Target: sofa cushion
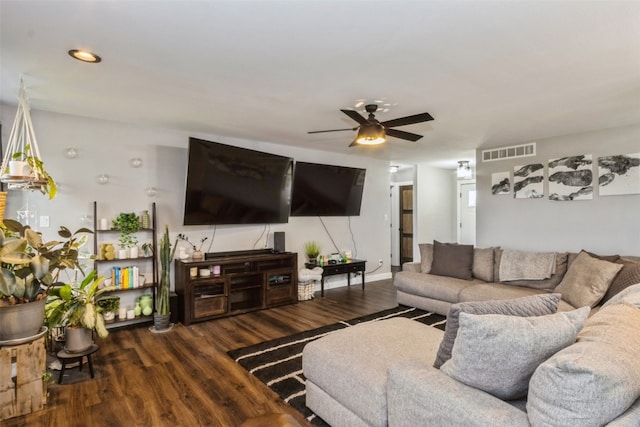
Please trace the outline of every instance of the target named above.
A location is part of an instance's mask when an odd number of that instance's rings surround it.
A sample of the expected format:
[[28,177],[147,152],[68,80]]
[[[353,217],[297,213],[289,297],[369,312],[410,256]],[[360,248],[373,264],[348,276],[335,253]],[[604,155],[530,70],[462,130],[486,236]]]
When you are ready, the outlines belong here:
[[578,253],[572,252],[568,254],[568,265],[570,266],[580,253],[583,252],[587,253],[589,255],[594,258],[610,262],[617,262],[621,259],[620,255],[600,255],[587,251],[584,250]]
[[442,276],[453,277],[468,280],[472,278],[473,252],[473,245],[461,245],[453,243],[442,243],[434,240],[433,247],[433,262],[431,266],[430,274]]
[[560,284],[556,287],[555,292],[561,293],[564,299],[572,305],[576,307],[581,307],[586,306],[593,307],[602,299],[615,277],[624,265],[601,260],[593,257],[585,252],[581,252],[571,264],[565,276]]
[[420,272],[425,273],[430,273],[433,260],[433,244],[429,243],[419,244],[419,249],[421,258],[420,265]]
[[[539,280],[517,280],[501,282],[506,284],[518,286],[528,287],[533,289],[552,290],[560,283],[567,271],[568,265],[568,253],[556,253],[556,263],[555,272],[549,279]],[[494,266],[494,280],[498,282],[501,259],[503,251],[502,249],[496,248],[494,256],[495,257]]]
[[602,301],[604,303],[611,299],[614,296],[630,286],[635,284],[640,283],[640,263],[634,262],[626,262],[622,262],[623,267],[612,282]]
[[362,323],[352,327],[336,331],[307,344],[303,350],[303,371],[306,378],[369,425],[386,426],[387,416],[387,369],[399,360],[424,363],[428,359],[433,360],[443,334],[442,330],[405,318],[393,318],[380,321]]
[[634,403],[640,395],[640,333],[640,308],[623,303],[619,303],[604,307],[597,313],[587,320],[583,329],[578,336],[578,342],[564,349],[540,365],[531,378],[527,407],[528,414],[533,426],[599,426],[607,424],[621,414]]
[[447,315],[447,321],[444,335],[437,354],[434,367],[439,368],[445,362],[451,358],[451,352],[458,332],[459,324],[459,316],[461,312],[472,314],[497,314],[526,317],[529,316],[538,316],[556,313],[561,294],[544,294],[512,299],[458,303],[451,306]]
[[460,326],[452,351],[452,358],[442,365],[441,370],[456,380],[494,395],[502,399],[516,399],[526,395],[530,378],[539,364],[561,349],[573,343],[591,310],[588,306],[573,311],[533,317],[521,317],[493,314],[479,315],[460,313],[459,322]]
[[394,280],[394,286],[400,291],[415,295],[439,300],[454,303],[459,301],[458,297],[461,290],[479,284],[485,283],[477,279],[471,280],[464,280],[455,278],[405,271],[395,273]]
[[603,304],[602,308],[615,304],[623,302],[633,305],[640,308],[640,283],[633,285],[628,287],[622,291],[612,297],[610,300]]
[[473,252],[472,271],[473,277],[487,282],[494,282],[494,247],[489,248],[474,248]]

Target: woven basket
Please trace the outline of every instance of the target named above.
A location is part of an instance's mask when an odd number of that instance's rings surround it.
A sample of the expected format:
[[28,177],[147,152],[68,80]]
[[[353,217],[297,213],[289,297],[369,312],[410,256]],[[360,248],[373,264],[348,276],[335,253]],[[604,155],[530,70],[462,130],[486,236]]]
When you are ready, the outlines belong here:
[[4,220],[5,206],[6,204],[7,192],[0,192],[0,222]]
[[309,281],[311,282],[298,283],[298,301],[304,301],[309,300],[314,298],[315,286],[315,281]]

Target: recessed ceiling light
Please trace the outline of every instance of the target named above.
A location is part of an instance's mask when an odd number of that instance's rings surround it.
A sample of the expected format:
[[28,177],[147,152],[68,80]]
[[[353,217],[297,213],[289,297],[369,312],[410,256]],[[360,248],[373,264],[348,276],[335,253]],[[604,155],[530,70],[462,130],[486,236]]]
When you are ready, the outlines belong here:
[[91,52],[83,50],[74,49],[68,51],[68,54],[74,58],[81,61],[91,63],[97,63],[101,62],[101,58],[97,55]]

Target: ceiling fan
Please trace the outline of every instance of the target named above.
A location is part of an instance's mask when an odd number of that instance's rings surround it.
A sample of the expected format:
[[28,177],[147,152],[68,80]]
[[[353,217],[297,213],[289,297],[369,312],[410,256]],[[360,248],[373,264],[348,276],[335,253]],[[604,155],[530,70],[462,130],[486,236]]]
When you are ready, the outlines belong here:
[[374,114],[377,110],[378,106],[375,104],[367,104],[364,109],[369,113],[368,119],[364,117],[356,111],[352,110],[339,110],[360,124],[353,128],[312,131],[307,132],[311,134],[328,132],[347,131],[353,131],[358,130],[358,134],[349,147],[356,145],[375,145],[384,143],[386,140],[386,136],[390,136],[411,141],[417,141],[423,136],[412,133],[391,128],[434,120],[432,116],[428,113],[423,113],[385,121],[381,122],[376,119]]

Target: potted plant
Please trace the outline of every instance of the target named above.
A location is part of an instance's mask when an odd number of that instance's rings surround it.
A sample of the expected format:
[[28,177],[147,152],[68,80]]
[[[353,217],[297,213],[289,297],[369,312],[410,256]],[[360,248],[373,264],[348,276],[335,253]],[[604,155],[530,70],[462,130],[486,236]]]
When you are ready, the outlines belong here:
[[0,226],[0,340],[16,340],[36,335],[43,324],[45,304],[48,290],[52,287],[63,284],[59,279],[60,272],[68,268],[83,271],[78,262],[78,249],[87,242],[87,233],[92,233],[90,229],[82,228],[73,233],[67,228],[61,225],[58,235],[66,240],[44,242],[40,234],[15,220],[5,219]]
[[[140,222],[139,218],[135,213],[131,212],[132,213],[120,213],[113,222],[113,229],[120,231],[120,235],[119,242],[122,249],[129,249],[135,246],[138,242],[138,240],[134,233],[140,230]],[[126,251],[124,251],[119,258],[126,258]]]
[[98,311],[100,311],[103,315],[104,320],[107,322],[112,322],[118,312],[120,305],[120,298],[116,296],[111,295],[109,296],[105,296],[97,300]]
[[42,160],[31,153],[31,148],[29,144],[24,147],[24,152],[19,151],[12,154],[9,164],[9,174],[18,174],[22,176],[31,176],[42,181],[42,183],[37,186],[43,194],[47,194],[51,200],[57,195],[57,185],[53,179],[44,168]]
[[184,234],[178,234],[177,238],[186,242],[191,245],[193,250],[192,254],[192,258],[195,260],[200,260],[204,258],[204,257],[201,250],[203,245],[206,240],[208,240],[208,237],[203,237],[200,241],[200,245],[198,246],[190,242],[188,237]]
[[91,332],[96,331],[100,338],[104,338],[108,335],[103,314],[98,305],[98,297],[103,293],[115,290],[115,286],[100,287],[105,277],[98,276],[96,271],[92,270],[78,286],[66,284],[51,290],[45,308],[45,316],[49,327],[65,327],[65,350],[72,353],[85,351],[93,344]]
[[315,241],[307,241],[309,242],[305,242],[304,247],[305,253],[307,257],[309,263],[316,263],[317,258],[320,253],[321,248],[319,244]]
[[147,257],[153,256],[154,252],[154,249],[152,244],[148,242],[146,242],[141,245],[141,247],[144,256]]
[[156,313],[154,313],[154,327],[156,331],[161,331],[169,328],[170,320],[170,309],[169,305],[170,289],[170,277],[171,263],[175,254],[176,247],[178,246],[178,239],[176,239],[172,249],[169,236],[168,226],[165,225],[165,230],[159,244],[160,250],[161,271],[160,280],[157,290],[157,302]]

